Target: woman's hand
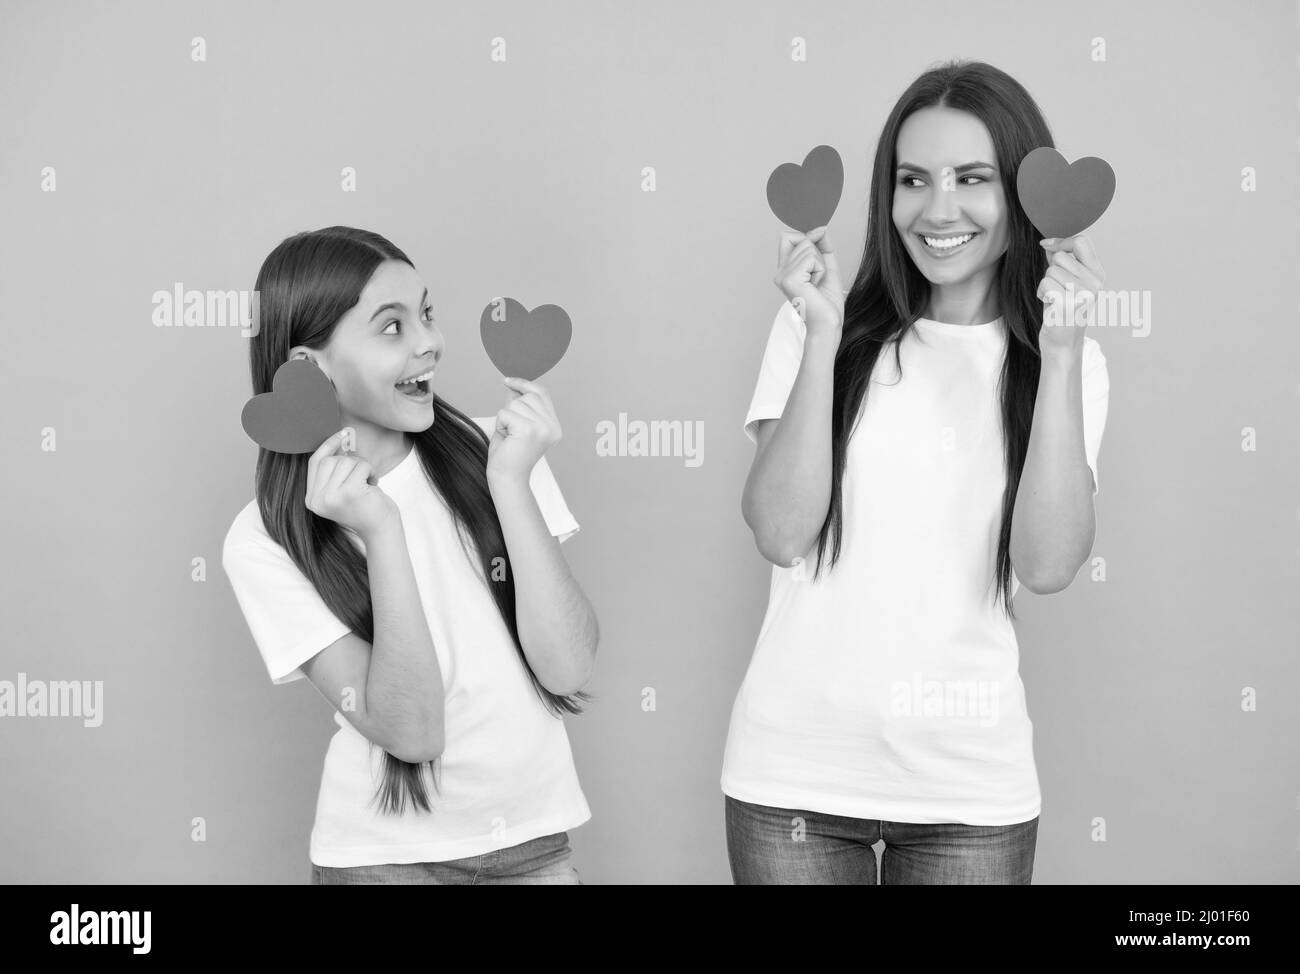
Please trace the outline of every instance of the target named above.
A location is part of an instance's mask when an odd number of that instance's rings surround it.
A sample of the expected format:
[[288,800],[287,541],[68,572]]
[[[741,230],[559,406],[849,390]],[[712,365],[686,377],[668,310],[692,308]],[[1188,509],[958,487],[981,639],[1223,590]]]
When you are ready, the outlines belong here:
[[517,478],[527,482],[534,466],[549,447],[561,439],[562,432],[547,390],[537,383],[518,378],[505,378],[505,382],[516,395],[497,415],[495,428],[488,447],[487,473],[489,480]]
[[369,482],[373,473],[370,463],[355,453],[337,453],[343,444],[344,436],[351,433],[350,427],[331,435],[309,458],[305,502],[308,509],[319,516],[327,518],[353,530],[365,541],[394,517],[400,517],[400,512],[395,502],[381,488]]
[[826,236],[826,226],[821,226],[805,234],[795,231],[783,231],[779,245],[778,264],[774,282],[799,313],[809,332],[826,333],[837,337],[843,325],[845,301],[836,257]]
[[1097,295],[1104,281],[1104,272],[1089,240],[1081,234],[1067,238],[1047,238],[1041,242],[1049,256],[1049,267],[1037,290],[1037,295],[1044,303],[1044,322],[1038,334],[1041,355],[1082,353],[1086,325],[1092,324]]

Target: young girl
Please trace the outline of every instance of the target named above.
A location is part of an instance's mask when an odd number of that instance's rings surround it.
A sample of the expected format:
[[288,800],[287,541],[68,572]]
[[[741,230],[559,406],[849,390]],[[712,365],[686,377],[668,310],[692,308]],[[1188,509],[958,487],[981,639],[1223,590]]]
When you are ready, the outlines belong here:
[[[776,282],[788,300],[776,317],[744,427],[757,449],[742,502],[759,551],[773,563],[769,606],[732,714],[722,774],[730,864],[736,883],[877,883],[874,843],[884,840],[879,883],[1030,883],[1041,803],[1010,602],[1020,583],[1039,595],[1065,589],[1092,550],[1098,453],[1108,406],[1108,376],[1100,347],[1078,327],[1044,326],[1045,307],[1101,286],[1102,272],[1085,238],[1041,241],[1017,201],[1014,180],[1022,157],[1053,140],[1039,110],[1022,85],[988,64],[955,62],[922,74],[895,105],[877,145],[864,258],[846,298],[825,229],[783,235]],[[1084,305],[1073,303],[1065,322],[1082,323]]]
[[579,712],[598,642],[597,620],[558,546],[578,529],[542,454],[561,434],[547,390],[532,381],[505,379],[516,397],[491,420],[471,420],[433,392],[445,341],[432,317],[428,290],[407,256],[380,235],[345,227],[333,227],[288,238],[267,257],[258,276],[261,333],[250,345],[254,392],[269,393],[276,368],[292,357],[309,359],[331,378],[347,425],[309,456],[258,451],[255,499],[238,514],[224,542],[223,565],[274,684],[306,677],[336,710],[336,731],[326,754],[310,845],[313,883],[579,883],[565,832],[589,819],[561,715]]

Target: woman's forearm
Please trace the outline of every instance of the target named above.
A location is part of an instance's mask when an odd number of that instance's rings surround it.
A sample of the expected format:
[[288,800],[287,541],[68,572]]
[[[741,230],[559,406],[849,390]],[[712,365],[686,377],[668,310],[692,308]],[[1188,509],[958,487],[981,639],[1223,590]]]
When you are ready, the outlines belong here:
[[832,449],[831,437],[834,366],[840,333],[823,334],[810,331],[805,339],[801,363],[782,415],[765,447],[759,449],[744,488],[741,510],[762,555],[773,563],[787,567],[814,545],[822,527],[830,504]]
[[444,743],[444,686],[437,657],[414,576],[400,517],[396,517],[364,540],[366,551],[374,622],[371,655],[367,676],[365,705],[369,714],[390,729],[393,739],[412,742],[413,748],[439,754]]
[[558,540],[551,534],[527,479],[512,475],[489,477],[489,487],[500,520],[513,574],[517,624],[522,648],[537,679],[551,692],[565,696],[581,689],[590,679],[600,635],[595,612],[570,570]]
[[1028,448],[1015,502],[1010,543],[1011,561],[1020,581],[1032,591],[1044,595],[1067,588],[1091,552],[1095,531],[1092,475],[1086,459],[1082,410],[1082,348],[1066,353],[1043,356]]

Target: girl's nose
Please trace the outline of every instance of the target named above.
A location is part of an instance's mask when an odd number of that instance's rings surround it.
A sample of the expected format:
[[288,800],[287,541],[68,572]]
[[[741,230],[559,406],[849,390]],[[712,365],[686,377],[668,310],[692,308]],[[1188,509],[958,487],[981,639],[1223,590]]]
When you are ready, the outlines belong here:
[[416,351],[417,356],[432,355],[435,363],[440,359],[445,346],[444,340],[441,332],[436,324],[430,324],[429,328],[420,334]]

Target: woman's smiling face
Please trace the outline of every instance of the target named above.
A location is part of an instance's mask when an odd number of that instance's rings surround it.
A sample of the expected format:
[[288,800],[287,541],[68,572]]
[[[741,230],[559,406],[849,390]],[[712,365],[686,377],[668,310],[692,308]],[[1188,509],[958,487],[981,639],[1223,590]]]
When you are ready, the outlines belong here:
[[1007,247],[1007,214],[1005,196],[992,142],[985,125],[971,113],[945,107],[930,107],[913,112],[900,127],[895,154],[896,166],[892,213],[893,222],[916,266],[932,285],[958,284],[985,270],[989,276]]
[[[432,373],[444,350],[444,339],[434,320],[427,289],[416,271],[402,260],[386,260],[377,267],[355,305],[340,320],[325,347],[318,352],[323,367],[333,381],[344,415],[344,425],[371,424],[382,435],[383,430],[418,432],[427,429],[434,422]],[[419,383],[401,381],[423,376]]]

